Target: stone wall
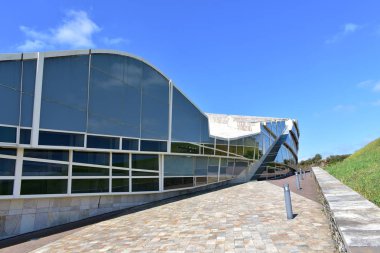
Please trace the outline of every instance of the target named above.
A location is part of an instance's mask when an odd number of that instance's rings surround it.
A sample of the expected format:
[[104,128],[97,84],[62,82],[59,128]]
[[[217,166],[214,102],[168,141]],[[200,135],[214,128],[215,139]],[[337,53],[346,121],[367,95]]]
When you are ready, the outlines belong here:
[[218,183],[191,189],[182,190],[158,193],[148,194],[116,195],[90,196],[80,196],[64,197],[46,198],[20,199],[0,200],[0,239],[4,239],[10,237],[22,234],[67,223],[72,222],[102,214],[132,207],[185,194],[206,190],[222,186],[228,184],[228,181]]
[[344,244],[343,240],[338,228],[327,201],[324,196],[322,192],[321,188],[316,177],[314,173],[312,173],[314,179],[317,183],[318,188],[317,189],[319,194],[319,198],[322,205],[323,205],[323,209],[325,214],[329,220],[329,224],[332,235],[332,237],[335,243],[336,249],[337,247],[338,252],[342,253],[346,253],[347,251]]
[[343,184],[324,170],[318,167],[313,167],[312,170],[320,191],[325,212],[330,220],[330,226],[339,252],[350,252],[348,253],[364,252],[369,253],[380,252],[380,208],[347,186]]

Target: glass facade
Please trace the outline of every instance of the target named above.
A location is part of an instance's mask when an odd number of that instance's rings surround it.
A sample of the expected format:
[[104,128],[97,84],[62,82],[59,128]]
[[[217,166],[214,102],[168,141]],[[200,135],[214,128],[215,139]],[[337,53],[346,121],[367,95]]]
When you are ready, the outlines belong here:
[[[25,195],[83,195],[126,194],[169,191],[200,186],[233,179],[242,175],[255,164],[264,162],[275,151],[274,160],[266,163],[269,169],[276,168],[276,174],[280,167],[290,169],[297,165],[299,129],[296,120],[260,118],[251,124],[259,124],[255,131],[241,122],[236,126],[249,133],[233,136],[214,134],[209,115],[204,113],[197,107],[157,69],[140,59],[121,53],[92,50],[60,54],[51,53],[44,58],[42,80],[37,80],[39,59],[0,59],[0,197],[21,197]],[[34,111],[34,102],[40,103],[40,110]],[[278,146],[279,141],[286,134],[287,138]]]

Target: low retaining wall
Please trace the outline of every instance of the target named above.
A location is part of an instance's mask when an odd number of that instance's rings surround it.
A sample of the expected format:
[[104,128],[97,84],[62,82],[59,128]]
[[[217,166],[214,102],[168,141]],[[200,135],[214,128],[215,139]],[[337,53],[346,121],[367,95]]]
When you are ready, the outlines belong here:
[[375,252],[380,253],[380,208],[360,195],[347,186],[343,184],[324,170],[318,167],[313,167],[312,170],[320,191],[325,212],[330,220],[330,226],[333,233],[333,238],[336,242],[339,252],[347,252],[351,253],[362,252],[370,253]]
[[83,197],[79,196],[47,198],[29,199],[20,199],[0,200],[0,239],[3,239],[22,234],[67,223],[72,222],[102,214],[145,204],[152,202],[192,193],[211,189],[227,185],[228,181],[222,182],[190,189],[166,192],[159,193],[143,194],[120,195],[88,196]]

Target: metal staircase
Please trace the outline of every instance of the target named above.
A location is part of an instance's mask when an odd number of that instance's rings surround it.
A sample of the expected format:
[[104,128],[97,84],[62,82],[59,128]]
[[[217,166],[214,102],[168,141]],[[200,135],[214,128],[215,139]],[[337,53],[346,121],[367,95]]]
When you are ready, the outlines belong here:
[[285,128],[282,134],[278,136],[276,140],[272,143],[267,152],[256,162],[251,164],[247,170],[236,178],[232,180],[232,183],[241,183],[246,182],[252,180],[257,180],[257,179],[262,172],[266,170],[267,164],[274,161],[281,146],[286,140],[293,125],[293,122],[289,123]]

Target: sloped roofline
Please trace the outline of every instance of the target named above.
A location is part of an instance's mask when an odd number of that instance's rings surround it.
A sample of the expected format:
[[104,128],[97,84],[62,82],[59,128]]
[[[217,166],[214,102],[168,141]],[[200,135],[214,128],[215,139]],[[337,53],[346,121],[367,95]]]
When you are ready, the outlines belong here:
[[[85,50],[70,50],[54,51],[50,51],[42,52],[45,58],[56,57],[70,56],[79,55],[86,55],[94,53],[105,54],[111,54],[115,55],[126,56],[138,60],[151,67],[166,79],[167,79],[170,84],[174,87],[194,106],[207,118],[207,114],[200,109],[181,89],[177,87],[171,79],[155,66],[144,59],[138,56],[125,52],[116,50],[106,49],[87,49]],[[0,54],[0,61],[15,60],[22,60],[22,59],[26,60],[37,59],[38,57],[38,52],[29,52],[27,53],[14,53]]]

